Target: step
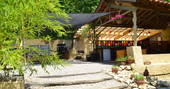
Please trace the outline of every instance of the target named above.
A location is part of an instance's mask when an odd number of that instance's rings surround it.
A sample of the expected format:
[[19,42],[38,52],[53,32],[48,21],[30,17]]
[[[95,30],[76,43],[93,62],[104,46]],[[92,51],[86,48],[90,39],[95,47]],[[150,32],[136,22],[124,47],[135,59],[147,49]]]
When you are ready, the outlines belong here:
[[124,89],[128,86],[126,85],[121,83],[116,81],[117,80],[108,80],[104,81],[96,83],[82,84],[73,85],[69,85],[63,86],[65,85],[61,86],[32,86],[29,88],[34,89]]
[[93,83],[100,82],[102,81],[109,80],[113,79],[113,77],[106,74],[102,72],[100,73],[88,74],[73,76],[67,76],[63,77],[65,76],[59,77],[47,77],[41,78],[43,77],[39,78],[41,77],[29,77],[25,79],[27,83],[31,84],[35,85],[33,84],[40,85],[71,85],[78,84]]
[[[46,68],[49,73],[48,73],[39,65],[35,65],[32,67],[38,71],[36,72],[34,72],[31,76],[35,77],[40,76],[55,76],[55,75],[59,76],[70,75],[79,74],[92,73],[104,71],[102,70],[105,69],[111,68],[111,65],[104,65],[97,63],[95,63],[91,64],[93,63],[88,64],[84,63],[85,64],[81,63],[83,64],[73,64],[67,65],[63,67],[59,67],[56,69],[55,69],[51,66],[50,65]],[[25,77],[29,77],[31,73],[29,70],[27,70],[24,75]]]

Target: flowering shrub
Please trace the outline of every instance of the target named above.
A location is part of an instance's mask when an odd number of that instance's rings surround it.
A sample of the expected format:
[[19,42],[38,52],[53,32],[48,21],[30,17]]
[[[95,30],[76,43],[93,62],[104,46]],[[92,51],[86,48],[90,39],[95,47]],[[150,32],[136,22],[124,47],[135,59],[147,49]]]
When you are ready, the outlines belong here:
[[120,19],[124,17],[124,15],[118,14],[116,15],[114,16],[116,17],[111,17],[111,20],[115,20]]

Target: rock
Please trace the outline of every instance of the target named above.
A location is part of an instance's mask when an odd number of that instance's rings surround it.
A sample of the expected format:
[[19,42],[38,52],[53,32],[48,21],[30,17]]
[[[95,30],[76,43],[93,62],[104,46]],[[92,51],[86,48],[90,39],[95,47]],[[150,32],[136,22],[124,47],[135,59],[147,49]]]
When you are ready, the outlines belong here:
[[157,85],[157,78],[156,77],[152,77],[151,75],[151,77],[147,76],[146,79],[148,84],[152,84],[150,85],[155,86]]
[[125,83],[129,85],[133,82],[132,80],[128,79],[129,80],[125,80]]
[[152,85],[155,86],[157,85],[157,81],[154,81],[149,83]]
[[126,66],[127,71],[128,70],[131,70],[132,69],[131,66]]
[[124,82],[124,80],[125,79],[121,78],[116,79],[120,82]]
[[143,84],[145,85],[141,85],[140,84],[139,89],[148,89],[147,86],[147,84]]
[[154,86],[149,85],[148,84],[147,89],[156,89],[156,87]]
[[117,73],[118,75],[122,73],[122,71],[118,71]]
[[170,82],[166,81],[158,81],[157,84],[158,86],[163,87],[170,87]]
[[123,71],[126,67],[125,65],[121,65],[120,67]]
[[139,89],[136,87],[138,87],[136,83],[133,83],[129,85],[134,89],[135,88]]
[[118,80],[120,78],[118,76],[114,76],[114,79]]
[[140,89],[138,88],[131,88],[134,89]]

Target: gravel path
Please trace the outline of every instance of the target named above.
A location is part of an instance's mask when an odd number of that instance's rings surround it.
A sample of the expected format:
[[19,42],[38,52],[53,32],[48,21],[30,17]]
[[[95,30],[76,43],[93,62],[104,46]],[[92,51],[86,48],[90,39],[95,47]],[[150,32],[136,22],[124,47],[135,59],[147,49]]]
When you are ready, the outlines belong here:
[[110,89],[119,87],[123,87],[126,85],[124,84],[123,84],[112,79],[114,78],[105,73],[106,71],[110,71],[112,65],[97,63],[87,62],[77,61],[73,61],[72,60],[71,65],[63,67],[59,67],[59,69],[55,69],[51,67],[53,66],[48,66],[47,68],[49,72],[50,73],[47,73],[42,69],[40,65],[38,65],[32,66],[38,70],[36,74],[35,72],[32,76],[29,76],[30,72],[28,70],[25,74],[25,76],[26,84],[30,87],[27,89]]

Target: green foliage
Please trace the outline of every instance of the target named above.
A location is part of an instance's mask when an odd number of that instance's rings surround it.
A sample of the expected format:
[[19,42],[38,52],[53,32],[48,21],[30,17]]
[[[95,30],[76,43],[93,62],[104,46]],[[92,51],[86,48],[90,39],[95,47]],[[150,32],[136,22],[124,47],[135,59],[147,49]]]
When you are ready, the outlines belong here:
[[101,0],[60,0],[61,4],[63,5],[62,9],[63,9],[68,13],[87,13],[94,12],[98,5],[99,5],[99,1]]
[[87,37],[85,38],[89,37],[89,32],[92,28],[92,25],[89,24],[84,27],[83,26],[81,34],[83,37]]
[[165,0],[169,2],[170,2],[170,0]]
[[130,56],[129,57],[128,55],[127,60],[134,60],[134,57]]
[[[3,48],[5,49],[1,49],[0,52],[0,70],[7,69],[9,67],[13,69],[14,70],[19,70],[20,74],[23,74],[22,67],[24,65],[23,62],[25,61],[22,60],[23,58],[22,54],[23,56],[23,50],[17,49],[19,50],[9,50],[9,48]],[[8,72],[4,75],[8,76],[9,74],[9,72]]]
[[127,56],[125,57],[116,58],[116,61],[125,61],[129,58]]
[[144,80],[144,76],[141,74],[137,74],[139,75],[135,75],[135,80]]
[[120,67],[116,65],[112,65],[112,68],[114,68],[118,69]]
[[[28,51],[28,49],[24,49],[23,44],[23,40],[29,39],[40,38],[40,37],[45,39],[46,40],[51,40],[50,37],[51,36],[45,37],[40,36],[40,32],[44,31],[44,29],[49,28],[47,29],[56,32],[59,36],[64,35],[66,31],[65,31],[63,27],[65,25],[55,19],[55,21],[50,20],[49,18],[57,19],[63,17],[66,21],[68,17],[68,16],[65,12],[60,9],[61,7],[58,0],[0,0],[0,39],[0,70],[6,69],[8,67],[18,71],[22,74],[24,70],[23,67],[26,63],[25,62],[26,60],[24,56]],[[53,63],[56,64],[60,63],[59,59],[56,54],[55,56],[45,57],[43,58],[50,59],[42,62],[43,67],[45,67],[45,62]],[[15,50],[11,50],[14,49],[15,47]]]

